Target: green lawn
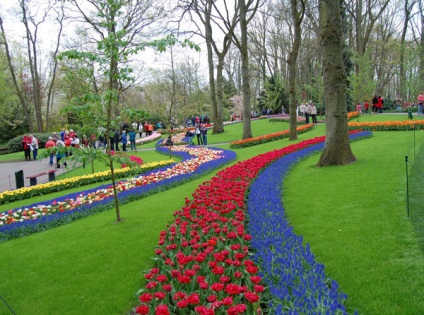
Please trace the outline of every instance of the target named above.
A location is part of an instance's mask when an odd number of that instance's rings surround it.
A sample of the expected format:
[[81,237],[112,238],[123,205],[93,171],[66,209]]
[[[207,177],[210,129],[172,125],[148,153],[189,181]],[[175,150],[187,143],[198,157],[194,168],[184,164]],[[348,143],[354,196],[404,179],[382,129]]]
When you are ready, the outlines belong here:
[[[348,294],[348,306],[350,310],[358,309],[360,314],[420,314],[424,308],[424,294],[421,288],[424,283],[422,243],[405,211],[405,167],[404,156],[411,149],[412,132],[376,132],[373,138],[352,143],[352,148],[359,161],[348,166],[321,168],[314,167],[320,155],[312,156],[295,166],[284,184],[284,200],[289,219],[298,234],[303,235],[320,262],[324,263],[328,274],[339,282],[344,292]],[[18,314],[127,314],[136,300],[135,294],[143,285],[143,271],[151,267],[154,247],[160,232],[173,217],[172,213],[182,207],[185,196],[189,196],[199,184],[214,175],[210,174],[202,178],[120,207],[124,222],[116,224],[114,211],[109,211],[51,230],[0,244],[0,294]],[[292,143],[285,139],[261,145],[237,150],[237,162]],[[218,135],[208,134],[208,143],[226,143],[240,138],[242,125],[225,126],[226,133]],[[259,120],[252,123],[253,136],[288,129],[288,124]],[[299,135],[299,141],[324,134],[325,125],[317,125],[313,131]],[[32,198],[32,203],[70,192],[70,191]],[[1,211],[29,203],[22,201],[0,206]],[[9,314],[7,309],[0,300],[0,314]],[[424,131],[416,134],[417,142],[423,143]],[[150,151],[141,151],[140,156],[147,160],[143,155]],[[390,115],[374,115],[380,119]],[[385,119],[395,120],[395,114]],[[219,145],[228,149],[229,144]],[[423,202],[416,196],[416,203]]]

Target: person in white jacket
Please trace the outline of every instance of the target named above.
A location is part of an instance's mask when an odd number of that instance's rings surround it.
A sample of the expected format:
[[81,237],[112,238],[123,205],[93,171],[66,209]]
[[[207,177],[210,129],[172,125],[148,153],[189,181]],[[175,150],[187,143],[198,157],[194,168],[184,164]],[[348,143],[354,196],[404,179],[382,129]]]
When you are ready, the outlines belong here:
[[39,150],[38,140],[35,136],[31,134],[30,137],[31,141],[30,146],[30,148],[33,154],[33,159],[36,160],[38,155],[38,148]]
[[312,103],[310,105],[310,111],[312,119],[312,123],[315,124],[317,124],[317,117],[316,119],[317,114],[317,110],[316,106]]

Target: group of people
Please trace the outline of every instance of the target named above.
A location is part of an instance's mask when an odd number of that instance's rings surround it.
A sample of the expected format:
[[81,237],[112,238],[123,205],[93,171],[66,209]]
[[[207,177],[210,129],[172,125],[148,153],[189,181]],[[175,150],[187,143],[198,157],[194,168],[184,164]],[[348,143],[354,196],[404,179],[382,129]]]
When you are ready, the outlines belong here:
[[304,116],[306,121],[306,125],[310,123],[310,118],[312,119],[312,123],[315,124],[317,124],[317,109],[315,105],[312,101],[308,101],[310,102],[306,104],[303,103],[299,106],[297,110],[299,115],[303,117]]
[[210,117],[207,115],[195,115],[197,116],[192,115],[187,121],[186,125],[188,126],[189,125],[188,123],[190,120],[191,126],[196,126],[200,124],[209,124],[210,122]]
[[197,124],[195,127],[194,132],[187,130],[186,135],[188,138],[189,136],[189,143],[190,145],[194,145],[193,139],[195,135],[196,136],[198,144],[199,145],[207,145],[207,129],[206,129],[204,124]]
[[38,140],[33,134],[25,134],[23,137],[22,142],[25,158],[25,160],[31,160],[31,152],[32,154],[33,160],[36,160],[38,155],[38,151],[39,147]]
[[356,111],[362,114],[363,112],[368,113],[369,108],[369,104],[367,100],[366,100],[363,105],[359,103],[356,106]]
[[[56,168],[61,168],[61,162],[62,158],[72,154],[69,150],[62,150],[59,148],[67,147],[73,147],[78,148],[82,146],[89,146],[89,139],[84,135],[81,140],[73,129],[67,130],[63,129],[59,133],[59,135],[55,132],[52,133],[45,145],[45,148],[50,149],[56,147],[60,150],[56,150],[52,150],[49,157],[49,165],[52,166],[54,165],[54,157],[56,157]],[[67,167],[66,161],[62,164]]]
[[[121,132],[117,129],[113,129],[109,135],[109,139],[111,148],[111,150],[120,151],[120,143],[122,147],[122,151],[127,151],[127,146],[129,142],[130,145],[130,149],[136,151],[136,133],[134,129],[125,130],[125,129]],[[107,148],[106,137],[101,134],[95,142],[95,148]]]
[[383,113],[384,99],[380,96],[374,95],[373,99],[372,100],[372,113],[376,114],[379,113]]

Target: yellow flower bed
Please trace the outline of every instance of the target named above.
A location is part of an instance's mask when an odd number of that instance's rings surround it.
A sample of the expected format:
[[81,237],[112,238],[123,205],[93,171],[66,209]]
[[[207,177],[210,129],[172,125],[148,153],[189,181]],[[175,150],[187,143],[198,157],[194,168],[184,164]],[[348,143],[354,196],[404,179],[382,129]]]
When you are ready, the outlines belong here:
[[[40,184],[28,187],[24,187],[16,190],[8,190],[0,193],[0,204],[2,204],[35,196],[81,186],[93,183],[105,181],[110,179],[110,170],[107,171],[99,172],[92,174],[73,177]],[[169,160],[149,163],[133,168],[127,167],[115,170],[115,176],[118,178],[122,178],[128,176],[142,173],[154,169],[172,164],[175,162],[171,159]]]

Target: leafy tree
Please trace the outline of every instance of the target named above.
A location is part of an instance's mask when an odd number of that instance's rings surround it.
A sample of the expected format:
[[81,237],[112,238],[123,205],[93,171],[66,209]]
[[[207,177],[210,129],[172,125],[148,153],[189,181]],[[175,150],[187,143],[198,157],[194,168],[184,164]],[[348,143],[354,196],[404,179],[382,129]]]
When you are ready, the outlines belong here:
[[275,113],[280,113],[283,106],[289,104],[288,95],[284,88],[282,80],[280,75],[276,74],[275,76],[268,78],[265,84],[264,89],[259,98],[259,109],[265,108],[270,109]]
[[[72,0],[71,2],[80,13],[84,21],[93,27],[96,33],[96,51],[69,50],[60,54],[60,59],[66,58],[72,60],[81,60],[95,64],[107,80],[104,90],[100,90],[94,95],[88,95],[87,98],[93,98],[94,104],[98,104],[105,112],[106,139],[109,144],[109,132],[112,128],[113,122],[113,113],[118,112],[120,89],[120,82],[130,82],[132,69],[127,64],[128,58],[149,46],[154,47],[162,51],[169,45],[175,44],[176,39],[172,36],[162,40],[157,40],[146,43],[137,43],[135,39],[138,32],[142,31],[143,22],[151,23],[155,20],[151,15],[153,6],[149,8],[147,4],[137,0],[131,1],[111,0],[107,1],[99,0],[90,0],[91,8],[88,15],[86,8],[81,6],[80,1]],[[110,169],[114,195],[117,221],[121,221],[114,169],[114,160],[108,145],[108,158],[107,162]]]

